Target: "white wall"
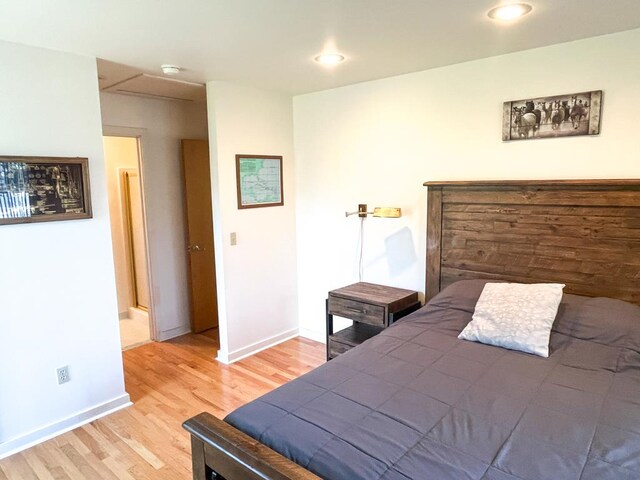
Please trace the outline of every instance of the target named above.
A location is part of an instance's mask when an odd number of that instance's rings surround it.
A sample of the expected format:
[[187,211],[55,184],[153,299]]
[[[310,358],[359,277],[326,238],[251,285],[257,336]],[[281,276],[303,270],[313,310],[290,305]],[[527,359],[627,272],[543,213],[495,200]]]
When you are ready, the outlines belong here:
[[[328,290],[357,281],[357,251],[358,219],[344,217],[344,210],[355,210],[359,201],[374,206],[401,206],[404,212],[400,220],[368,219],[365,226],[365,280],[424,291],[426,190],[421,183],[432,180],[592,178],[640,178],[637,113],[640,109],[640,65],[636,59],[640,48],[640,29],[627,32],[558,45],[295,97],[294,105],[297,205],[298,279],[300,327],[303,334],[322,340],[324,333],[324,301]],[[604,89],[602,132],[600,136],[534,140],[505,143],[501,141],[502,103],[511,99]]]
[[127,230],[123,201],[123,193],[121,187],[121,169],[125,169],[138,171],[138,143],[135,138],[123,137],[104,137],[103,142],[106,168],[110,223],[112,239],[119,316],[125,319],[124,315],[128,315],[129,307],[133,307],[134,289],[130,261],[130,256],[126,230]]
[[152,99],[108,93],[102,93],[100,97],[102,110],[102,121],[108,135],[110,126],[144,129],[142,144],[144,197],[146,210],[150,265],[152,302],[151,309],[154,318],[157,340],[164,340],[190,331],[190,315],[184,207],[183,183],[181,169],[181,139],[207,139],[207,116],[205,104],[193,104]]
[[[213,200],[221,347],[218,357],[223,362],[233,361],[247,354],[297,334],[297,304],[295,208],[292,108],[291,97],[223,82],[209,82],[207,86]],[[237,206],[235,154],[283,155],[284,206],[238,210]],[[231,247],[229,237],[231,232],[237,232],[237,245]]]
[[[0,364],[0,457],[109,411],[130,404],[124,389],[111,247],[96,68],[95,59],[0,42],[0,103],[3,112],[0,116],[0,153],[4,155],[83,156],[89,159],[93,219],[8,226],[0,227]],[[63,385],[57,385],[56,368],[69,365],[71,382]]]

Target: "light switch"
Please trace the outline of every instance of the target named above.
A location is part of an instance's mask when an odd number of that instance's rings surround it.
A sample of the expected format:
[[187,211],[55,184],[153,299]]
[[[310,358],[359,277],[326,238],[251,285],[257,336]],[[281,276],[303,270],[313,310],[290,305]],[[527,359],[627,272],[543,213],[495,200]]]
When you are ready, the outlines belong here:
[[235,246],[237,243],[237,233],[235,232],[231,232],[230,235],[230,244],[231,246]]

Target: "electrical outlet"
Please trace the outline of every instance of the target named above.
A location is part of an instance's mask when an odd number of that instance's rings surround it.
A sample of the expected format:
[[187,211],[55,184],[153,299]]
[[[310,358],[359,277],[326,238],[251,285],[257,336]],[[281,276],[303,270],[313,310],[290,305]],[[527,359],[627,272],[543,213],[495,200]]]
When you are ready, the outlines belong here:
[[235,232],[231,232],[230,235],[230,245],[233,246],[237,245],[237,233]]
[[69,368],[68,366],[64,366],[59,368],[58,367],[57,372],[58,384],[62,384],[66,383],[70,381]]

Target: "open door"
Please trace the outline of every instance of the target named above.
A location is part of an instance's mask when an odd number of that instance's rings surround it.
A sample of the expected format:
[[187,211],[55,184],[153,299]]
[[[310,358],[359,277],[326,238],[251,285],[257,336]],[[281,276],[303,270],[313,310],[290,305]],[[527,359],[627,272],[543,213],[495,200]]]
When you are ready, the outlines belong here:
[[187,219],[188,254],[190,267],[191,313],[192,330],[196,333],[218,327],[217,293],[215,273],[215,263],[213,233],[213,224],[208,140],[182,140],[183,165],[185,188],[185,196]]

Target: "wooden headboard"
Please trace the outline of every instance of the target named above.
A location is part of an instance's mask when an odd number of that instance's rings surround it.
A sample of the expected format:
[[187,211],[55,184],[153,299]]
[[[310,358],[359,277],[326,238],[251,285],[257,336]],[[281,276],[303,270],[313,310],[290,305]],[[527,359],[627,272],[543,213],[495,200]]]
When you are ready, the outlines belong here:
[[563,181],[489,181],[467,182],[426,182],[428,193],[426,297],[430,299],[443,288],[458,280],[479,278],[528,283],[541,282],[566,283],[565,292],[589,296],[606,296],[640,304],[640,180],[567,180]]

